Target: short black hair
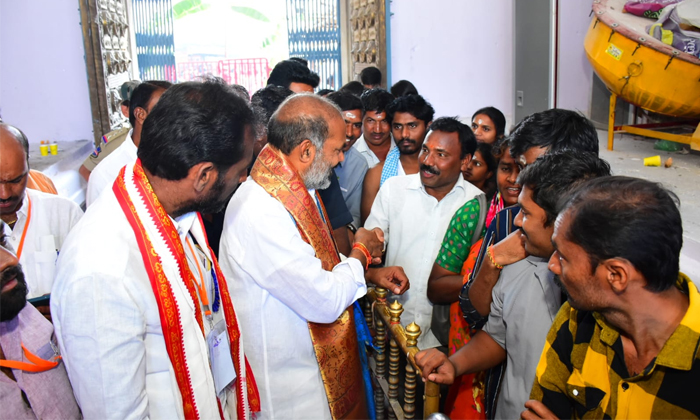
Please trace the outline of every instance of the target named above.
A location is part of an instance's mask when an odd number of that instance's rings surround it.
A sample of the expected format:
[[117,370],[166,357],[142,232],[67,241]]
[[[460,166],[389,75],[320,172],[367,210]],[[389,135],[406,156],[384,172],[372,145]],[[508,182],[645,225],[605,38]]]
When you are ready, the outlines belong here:
[[220,172],[224,172],[244,158],[246,128],[255,128],[255,117],[250,105],[228,85],[211,80],[201,82],[187,82],[175,85],[164,93],[145,121],[138,150],[138,156],[144,168],[157,177],[172,180],[179,180],[185,178],[192,167],[202,162],[212,162]]
[[378,113],[385,112],[388,106],[395,98],[393,95],[384,89],[378,88],[373,88],[365,91],[361,96],[361,98],[365,112],[370,112],[370,111]]
[[268,85],[265,87],[260,89],[253,94],[251,101],[254,107],[258,109],[261,117],[261,122],[266,125],[273,113],[277,110],[279,106],[285,99],[293,94],[293,92],[287,88],[275,85]]
[[388,120],[393,121],[395,113],[408,113],[427,124],[432,121],[435,113],[434,109],[421,95],[410,95],[397,98],[388,105],[386,109]]
[[511,155],[516,158],[532,147],[548,147],[550,152],[566,149],[571,149],[583,152],[590,152],[597,155],[599,151],[599,139],[594,126],[587,118],[578,112],[562,109],[551,109],[530,115],[521,121],[510,135]]
[[536,161],[529,165],[519,174],[518,183],[523,187],[528,187],[532,192],[532,200],[545,211],[546,217],[545,227],[551,225],[555,220],[563,204],[577,188],[589,179],[610,176],[611,172],[609,164],[595,154],[570,150],[565,150],[552,153],[548,153],[539,157]]
[[496,132],[496,136],[499,137],[503,136],[505,132],[506,121],[505,117],[501,111],[494,107],[489,106],[480,109],[475,112],[472,117],[472,122],[476,116],[480,114],[484,114],[490,118],[494,124]]
[[357,96],[349,92],[340,90],[342,91],[335,92],[330,94],[325,98],[327,99],[335,104],[339,107],[341,111],[346,111],[358,109],[364,112],[364,108],[361,99]]
[[476,149],[477,145],[476,139],[470,127],[462,123],[455,117],[441,117],[434,120],[430,127],[430,131],[438,131],[450,133],[458,133],[458,139],[459,137],[461,151],[460,158],[463,159],[468,155],[473,155]]
[[679,211],[680,201],[676,195],[659,184],[641,179],[622,176],[614,176],[603,179],[596,179],[585,184],[569,201],[564,210],[570,216],[570,224],[566,236],[568,240],[582,247],[589,257],[592,271],[602,261],[613,258],[627,259],[645,277],[647,290],[654,292],[661,292],[673,287],[678,278],[680,253],[683,243],[683,232],[681,216]]
[[342,86],[339,90],[340,91],[346,91],[355,95],[359,97],[363,94],[366,89],[365,88],[359,81],[351,81]]
[[334,92],[336,92],[332,89],[320,89],[316,94],[320,96],[324,96],[324,97]]
[[249,102],[250,102],[251,98],[250,94],[246,87],[242,85],[238,84],[230,84],[231,88],[236,92],[244,99]]
[[418,94],[418,92],[414,85],[410,81],[404,80],[400,80],[393,85],[390,90],[395,97],[399,97],[414,94]]
[[290,57],[289,60],[298,62],[307,67],[308,67],[308,60],[305,59],[301,57]]
[[136,120],[134,112],[137,107],[145,109],[148,105],[154,92],[163,89],[168,90],[172,85],[172,83],[167,81],[150,80],[141,83],[135,87],[131,94],[129,102],[129,121],[132,127],[135,127],[135,122]]
[[302,64],[297,58],[294,59],[279,61],[270,74],[266,85],[275,85],[289,88],[292,83],[303,83],[315,88],[319,85],[320,79],[318,75],[310,70],[306,65]]
[[360,74],[360,79],[363,85],[377,86],[381,84],[382,80],[382,74],[380,70],[375,67],[371,66],[363,69]]

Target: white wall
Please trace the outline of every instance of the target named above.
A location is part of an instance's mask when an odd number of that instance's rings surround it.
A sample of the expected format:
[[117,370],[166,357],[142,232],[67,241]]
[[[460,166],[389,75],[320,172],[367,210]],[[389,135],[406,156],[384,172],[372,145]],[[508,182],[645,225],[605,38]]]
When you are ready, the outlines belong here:
[[495,1],[457,0],[395,0],[390,3],[392,15],[390,19],[391,37],[392,83],[404,79],[411,81],[436,110],[436,116],[451,116],[456,115],[470,119],[474,111],[485,106],[495,106],[503,112],[507,119],[507,128],[513,124],[514,106],[513,2],[506,0]]
[[569,109],[578,110],[590,117],[589,113],[593,71],[584,51],[583,44],[591,19],[589,15],[591,10],[591,2],[579,0],[575,1],[565,0],[559,0],[559,41],[557,107]]
[[32,144],[44,140],[70,141],[82,139],[92,139],[92,123],[78,1],[57,0],[0,0],[0,112],[5,122],[15,125],[24,131]]

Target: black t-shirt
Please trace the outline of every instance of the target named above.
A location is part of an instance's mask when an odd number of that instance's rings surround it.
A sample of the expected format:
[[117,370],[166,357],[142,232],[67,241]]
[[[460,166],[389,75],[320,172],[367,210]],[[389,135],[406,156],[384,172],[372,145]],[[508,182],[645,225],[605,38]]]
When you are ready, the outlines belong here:
[[331,177],[331,183],[329,187],[323,190],[318,190],[319,195],[324,205],[332,226],[334,230],[353,222],[353,218],[344,200],[337,176],[333,170]]

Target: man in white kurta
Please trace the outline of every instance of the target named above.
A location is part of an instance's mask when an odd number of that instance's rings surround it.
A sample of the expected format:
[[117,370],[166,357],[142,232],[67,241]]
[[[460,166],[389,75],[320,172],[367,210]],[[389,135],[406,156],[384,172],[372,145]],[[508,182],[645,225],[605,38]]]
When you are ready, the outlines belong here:
[[308,322],[331,323],[356,300],[365,295],[367,290],[362,262],[352,257],[336,266],[332,272],[324,271],[312,247],[302,239],[296,226],[284,206],[250,178],[238,188],[227,209],[220,250],[222,271],[229,280],[232,296],[241,324],[245,329],[244,344],[261,393],[262,418],[328,418],[328,403],[309,332]]
[[[21,252],[19,261],[23,268],[28,287],[28,298],[38,297],[51,292],[55,275],[56,261],[61,251],[65,240],[71,230],[78,222],[83,215],[83,211],[73,202],[63,197],[26,188],[21,208],[17,212],[17,221],[12,230],[5,224],[5,233],[8,239],[8,243],[16,253]],[[24,242],[20,248],[23,234],[25,235]],[[31,218],[29,208],[29,201],[31,201]]]
[[28,287],[28,298],[34,298],[51,292],[55,274],[55,263],[67,235],[83,214],[82,210],[73,202],[63,197],[26,188],[29,169],[27,152],[28,146],[26,136],[15,127],[5,124],[0,124],[0,215],[5,223],[0,233],[6,235],[7,246],[18,256],[23,269]]
[[137,158],[137,148],[132,138],[133,129],[131,129],[122,144],[108,156],[97,165],[90,175],[88,182],[86,193],[86,207],[89,207],[99,196],[104,190],[110,188],[122,167],[128,164],[135,162]]
[[[195,210],[221,208],[236,186],[252,155],[254,116],[248,105],[229,88],[213,82],[200,83],[190,82],[173,88],[153,112],[161,123],[171,125],[181,136],[166,136],[156,124],[145,123],[139,161],[126,166],[118,181],[97,199],[69,237],[59,260],[57,277],[53,290],[51,305],[56,334],[77,401],[85,418],[147,418],[180,419],[196,414],[201,418],[219,418],[219,403],[226,419],[250,417],[250,407],[239,399],[238,385],[251,377],[236,370],[238,380],[228,375],[222,383],[217,376],[224,369],[212,370],[211,365],[220,360],[214,353],[217,346],[208,345],[212,327],[236,322],[225,310],[226,300],[216,287],[225,284],[223,277],[217,275],[201,222]],[[179,151],[188,146],[195,133],[203,134],[202,148],[191,152],[184,162]],[[175,303],[176,322],[168,321],[174,314],[161,306],[162,301]],[[210,159],[216,161],[224,149],[232,152],[217,168]],[[174,342],[184,356],[175,361],[170,354]],[[189,414],[183,389],[189,390],[194,408]],[[167,140],[174,146],[164,153],[158,145]],[[218,131],[201,121],[219,120]],[[153,166],[169,172],[159,176],[153,174]],[[162,289],[168,289],[174,299],[164,300]],[[172,171],[180,168],[186,168],[184,179]],[[164,162],[177,162],[171,169],[162,169]],[[144,262],[154,254],[158,262],[154,265]],[[233,355],[222,352],[230,364]],[[232,342],[241,341],[228,331]],[[201,313],[202,325],[198,325],[197,313]],[[141,229],[136,229],[135,219],[141,222]],[[227,341],[217,332],[214,337]],[[168,246],[167,237],[176,245]]]
[[[422,332],[417,346],[422,349],[440,346],[439,342],[430,330],[433,304],[427,299],[427,284],[431,269],[452,216],[466,202],[482,192],[462,178],[460,168],[470,160],[476,146],[473,134],[461,149],[458,132],[441,131],[463,129],[455,119],[440,118],[434,121],[419,158],[421,173],[404,176],[396,176],[388,179],[380,189],[364,227],[370,229],[378,227],[385,232],[386,254],[386,264],[402,266],[411,282],[412,289],[398,298],[404,309],[400,319],[404,326],[414,322],[420,326]],[[434,174],[429,171],[438,171],[439,175]],[[439,155],[449,155],[445,159]]]
[[[329,271],[324,269],[315,249],[301,235],[295,219],[282,202],[266,191],[254,178],[262,160],[268,162],[272,146],[277,160],[294,166],[295,180],[300,176],[308,191],[309,211],[318,212],[314,189],[323,187],[311,183],[308,173],[314,172],[312,160],[303,161],[307,153],[323,153],[321,167],[330,170],[342,159],[342,147],[345,141],[345,125],[339,112],[324,99],[311,95],[297,95],[287,99],[271,119],[267,146],[260,154],[249,179],[241,185],[230,202],[226,213],[220,251],[222,271],[229,280],[232,298],[244,331],[243,340],[251,366],[256,375],[262,403],[260,419],[331,419],[329,404],[310,333],[309,323],[332,324],[356,300],[366,294],[365,271],[366,258],[355,247],[346,260],[337,264]],[[296,125],[299,117],[310,119],[320,116],[326,120],[328,138],[320,145],[313,145],[309,139],[319,137],[318,132],[304,132],[303,124]],[[368,240],[374,233],[359,228],[355,241]],[[279,131],[296,134],[301,143],[279,137]],[[375,239],[373,244],[366,242],[367,248],[381,255],[381,244]],[[279,148],[289,147],[288,141],[292,146],[283,158]],[[407,287],[405,276],[398,291],[403,292]],[[387,281],[383,287],[397,288],[396,284]],[[327,179],[321,170],[319,178],[322,184]],[[338,375],[332,375],[328,380],[339,381]]]
[[133,127],[129,132],[127,137],[118,148],[98,164],[92,171],[88,181],[86,196],[86,207],[90,206],[104,190],[111,187],[121,168],[128,164],[136,162],[137,156],[137,151],[141,136],[141,131],[145,120],[152,109],[169,86],[169,82],[155,81],[146,81],[141,83],[133,90],[130,101],[129,118]]

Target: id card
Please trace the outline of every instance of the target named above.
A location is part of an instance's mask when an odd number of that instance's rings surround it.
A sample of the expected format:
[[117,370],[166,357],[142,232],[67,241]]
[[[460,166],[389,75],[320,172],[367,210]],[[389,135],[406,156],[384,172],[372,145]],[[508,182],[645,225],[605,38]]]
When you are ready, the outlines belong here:
[[217,395],[220,395],[222,390],[236,379],[236,374],[232,359],[230,348],[230,344],[226,328],[225,320],[220,320],[209,333],[207,340],[215,387]]

